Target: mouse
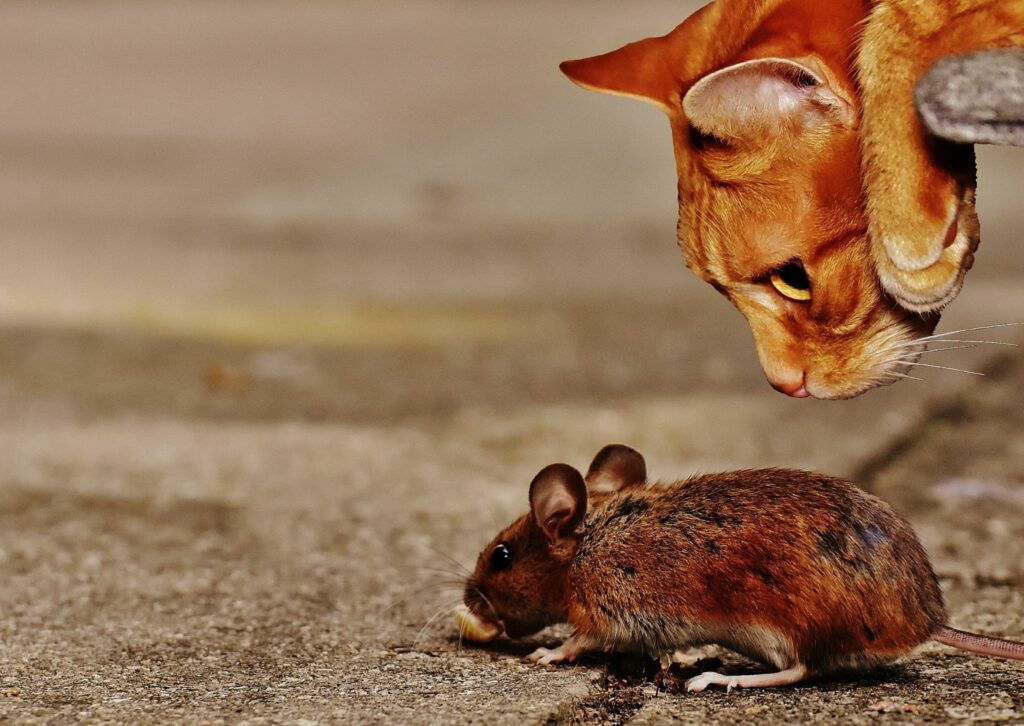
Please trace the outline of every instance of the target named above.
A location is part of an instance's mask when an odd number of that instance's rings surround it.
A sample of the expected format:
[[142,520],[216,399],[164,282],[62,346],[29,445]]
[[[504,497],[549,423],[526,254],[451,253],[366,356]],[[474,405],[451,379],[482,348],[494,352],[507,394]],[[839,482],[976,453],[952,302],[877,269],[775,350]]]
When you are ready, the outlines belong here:
[[645,458],[632,447],[613,443],[597,453],[585,475],[564,462],[545,466],[529,484],[529,511],[500,532],[481,553],[465,584],[463,602],[455,616],[463,636],[484,644],[503,634],[521,639],[556,623],[569,623],[573,633],[555,649],[539,648],[528,657],[540,665],[571,663],[588,651],[643,653],[658,659],[699,646],[721,646],[767,666],[764,673],[729,675],[708,671],[687,680],[686,690],[697,693],[711,686],[738,688],[787,686],[817,676],[870,669],[890,663],[929,640],[976,653],[1024,661],[1023,643],[970,633],[950,627],[940,585],[925,550],[908,522],[883,501],[843,479],[794,469],[771,468],[702,475],[674,482],[648,483]]

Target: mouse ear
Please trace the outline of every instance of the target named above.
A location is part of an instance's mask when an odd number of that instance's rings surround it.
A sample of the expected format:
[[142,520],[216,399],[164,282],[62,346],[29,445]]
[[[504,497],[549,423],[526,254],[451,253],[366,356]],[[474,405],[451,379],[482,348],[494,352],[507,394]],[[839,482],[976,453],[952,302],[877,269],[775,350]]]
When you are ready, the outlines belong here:
[[532,515],[537,525],[544,533],[551,544],[556,544],[571,535],[583,520],[587,509],[587,489],[582,476],[577,470],[567,464],[551,464],[540,471],[533,480],[530,486],[529,497]]
[[610,444],[601,449],[594,458],[589,468],[585,479],[588,491],[591,495],[612,493],[625,488],[643,485],[647,479],[646,463],[643,456],[633,448],[619,444]]

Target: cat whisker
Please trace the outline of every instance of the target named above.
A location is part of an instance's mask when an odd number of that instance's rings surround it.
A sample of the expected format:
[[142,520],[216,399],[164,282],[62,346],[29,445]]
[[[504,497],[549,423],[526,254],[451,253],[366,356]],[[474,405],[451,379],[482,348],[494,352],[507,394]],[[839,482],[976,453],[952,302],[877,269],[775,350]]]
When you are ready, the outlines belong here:
[[1024,323],[1018,322],[1013,323],[995,324],[991,325],[972,327],[949,331],[919,338],[912,342],[917,343],[935,339],[944,338],[948,336],[966,332],[999,328],[1012,327],[1024,325]]
[[976,345],[999,345],[1011,347],[1020,347],[1017,343],[1002,341],[949,337],[968,332],[1022,326],[1024,322],[1005,323],[971,327],[942,332],[905,341],[879,348],[877,352],[882,352],[901,348],[909,350],[917,346],[926,346],[932,343],[952,343]]
[[1019,344],[1010,342],[999,341],[979,340],[953,339],[944,339],[939,342],[948,343],[960,343],[980,345],[986,344],[991,345],[1013,347],[1019,347]]
[[895,372],[891,372],[886,375],[889,375],[912,380],[922,381],[925,379],[918,377],[912,376],[908,374],[901,373]]
[[911,340],[909,341],[903,341],[875,349],[875,353],[880,354],[896,350],[904,350],[911,353],[913,349],[926,347],[927,343],[923,343],[918,340]]
[[[1020,347],[1017,343],[999,341],[979,340],[957,339],[946,339],[932,341],[927,341],[923,342],[915,341],[911,341],[877,349],[877,353],[883,353],[899,349],[905,349],[909,352],[916,352],[911,350],[917,346],[926,346],[932,343],[947,343],[970,344],[963,347],[973,347],[981,345],[989,345],[1011,347]],[[935,350],[944,350],[953,348],[931,349],[926,348],[918,352],[927,352]]]
[[915,362],[904,360],[898,360],[892,362],[913,366],[932,368],[964,373],[977,376],[985,376],[984,373],[962,369],[951,367]]
[[940,352],[961,349],[969,349],[977,347],[976,345],[955,345],[957,346],[952,346],[940,348],[928,348],[921,351],[920,350],[920,354]]

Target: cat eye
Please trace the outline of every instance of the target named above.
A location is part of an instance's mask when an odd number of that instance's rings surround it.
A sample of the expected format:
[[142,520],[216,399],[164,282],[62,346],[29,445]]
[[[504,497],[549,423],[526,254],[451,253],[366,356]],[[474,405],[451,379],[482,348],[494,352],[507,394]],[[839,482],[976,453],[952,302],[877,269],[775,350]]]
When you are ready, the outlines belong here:
[[512,554],[508,546],[504,543],[499,543],[492,551],[490,555],[489,562],[491,570],[496,571],[506,570],[510,566],[512,559]]
[[770,273],[769,278],[774,288],[783,296],[794,301],[809,301],[811,297],[811,286],[805,270],[799,261],[790,261]]

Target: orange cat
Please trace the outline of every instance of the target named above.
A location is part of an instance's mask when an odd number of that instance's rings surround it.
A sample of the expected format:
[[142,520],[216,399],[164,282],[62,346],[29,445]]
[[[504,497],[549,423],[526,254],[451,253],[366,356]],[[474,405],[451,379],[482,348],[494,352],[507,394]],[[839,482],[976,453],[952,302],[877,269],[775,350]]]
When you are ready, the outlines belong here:
[[[950,153],[929,165],[925,139],[900,109],[887,123],[886,88],[898,104],[918,78],[891,76],[899,64],[878,60],[885,52],[917,59],[914,48],[901,46],[884,28],[900,37],[909,7],[939,19],[939,6],[988,6],[996,3],[910,0],[871,3],[863,0],[718,0],[697,12],[666,36],[647,39],[602,56],[563,63],[562,71],[584,88],[646,100],[661,108],[670,119],[677,165],[680,208],[678,241],[689,267],[730,299],[749,321],[765,375],[774,387],[794,397],[847,398],[906,376],[908,367],[923,347],[918,339],[931,333],[939,317],[909,312],[884,293],[875,272],[862,187],[875,199],[867,208],[880,219],[901,208],[892,218],[898,234],[885,225],[871,224],[882,247],[895,250],[899,264],[920,259],[898,253],[917,238],[903,234],[914,219],[941,207],[949,192],[958,203],[958,233],[943,264],[955,265],[957,290],[978,234],[973,209],[973,169],[963,153]],[[861,174],[861,94],[854,65],[861,28],[866,36],[859,70],[866,83],[884,86],[862,95],[878,117],[873,128],[886,137],[865,142],[868,172]],[[928,43],[924,21],[914,24],[909,41]],[[958,182],[928,193],[942,173]],[[883,278],[897,288],[905,278],[886,269]],[[899,164],[896,186],[886,168]],[[912,100],[905,100],[907,113],[913,114]],[[990,45],[991,33],[978,42]]]

